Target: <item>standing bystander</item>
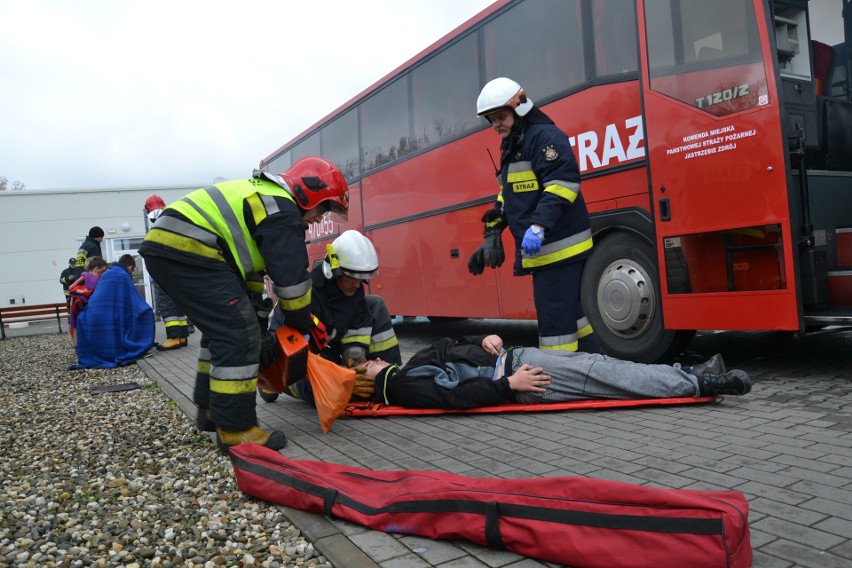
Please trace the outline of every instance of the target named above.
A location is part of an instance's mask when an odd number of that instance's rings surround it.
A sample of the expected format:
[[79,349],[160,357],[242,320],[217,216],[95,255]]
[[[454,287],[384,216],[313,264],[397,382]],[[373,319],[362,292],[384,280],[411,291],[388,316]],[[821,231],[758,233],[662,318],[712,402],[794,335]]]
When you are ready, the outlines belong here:
[[61,273],[59,281],[62,284],[66,303],[70,309],[71,299],[69,289],[70,285],[74,282],[77,277],[76,272],[76,258],[73,257],[68,260],[68,265]]
[[105,234],[103,229],[97,225],[90,228],[86,238],[81,245],[76,254],[76,277],[81,276],[85,269],[86,260],[91,257],[98,257],[103,258],[101,246]]

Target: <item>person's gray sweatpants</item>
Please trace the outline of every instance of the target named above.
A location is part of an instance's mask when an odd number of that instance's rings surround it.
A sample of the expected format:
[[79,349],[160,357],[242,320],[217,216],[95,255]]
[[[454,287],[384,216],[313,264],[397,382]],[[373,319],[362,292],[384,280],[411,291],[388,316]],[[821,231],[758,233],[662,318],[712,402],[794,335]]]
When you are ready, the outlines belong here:
[[515,392],[516,401],[522,403],[543,403],[590,399],[616,399],[694,397],[700,396],[697,379],[678,368],[666,365],[643,364],[617,359],[600,354],[578,352],[572,353],[561,351],[543,351],[537,348],[515,348],[511,350],[513,372],[524,364],[543,368],[545,374],[551,375],[551,382],[544,393]]

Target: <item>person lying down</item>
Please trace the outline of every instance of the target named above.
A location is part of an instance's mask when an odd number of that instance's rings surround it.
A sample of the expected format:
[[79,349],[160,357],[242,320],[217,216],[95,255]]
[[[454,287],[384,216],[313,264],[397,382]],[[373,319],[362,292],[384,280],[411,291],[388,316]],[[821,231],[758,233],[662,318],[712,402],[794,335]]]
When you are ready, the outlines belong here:
[[365,362],[357,370],[354,400],[367,400],[411,408],[467,409],[504,403],[551,403],[590,399],[629,399],[697,397],[724,395],[743,395],[751,391],[751,380],[743,370],[726,370],[722,356],[718,353],[703,363],[691,366],[634,363],[599,354],[556,352],[527,347],[504,348],[502,339],[496,335],[462,337],[457,340],[442,338],[418,352],[402,368],[379,359]]

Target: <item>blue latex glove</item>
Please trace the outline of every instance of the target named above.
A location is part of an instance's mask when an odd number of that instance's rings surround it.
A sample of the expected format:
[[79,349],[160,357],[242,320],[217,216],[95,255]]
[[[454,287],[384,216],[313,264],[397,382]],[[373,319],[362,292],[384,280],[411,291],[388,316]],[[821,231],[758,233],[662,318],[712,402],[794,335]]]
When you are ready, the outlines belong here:
[[533,228],[529,227],[525,233],[522,242],[522,250],[527,255],[533,255],[538,253],[541,249],[543,237],[543,229],[541,232],[542,236],[541,238],[533,233]]
[[303,336],[306,341],[306,342],[310,344],[311,338],[310,334],[303,334]]

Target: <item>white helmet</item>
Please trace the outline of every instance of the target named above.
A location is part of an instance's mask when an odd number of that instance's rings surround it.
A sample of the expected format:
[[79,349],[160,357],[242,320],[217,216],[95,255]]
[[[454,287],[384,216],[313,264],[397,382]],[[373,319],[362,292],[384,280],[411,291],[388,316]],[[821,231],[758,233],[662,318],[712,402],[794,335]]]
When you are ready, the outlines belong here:
[[376,251],[370,240],[358,231],[352,230],[347,230],[335,239],[331,244],[327,245],[327,256],[323,263],[323,273],[327,279],[334,278],[342,274],[355,278],[368,281],[374,276],[378,268],[378,260]]
[[520,84],[511,79],[504,77],[499,77],[488,82],[481,91],[477,100],[477,116],[483,116],[503,108],[511,108],[519,116],[525,116],[532,108],[534,104],[527,96]]
[[150,222],[153,223],[158,219],[162,212],[162,209],[156,209],[147,213],[147,216]]

